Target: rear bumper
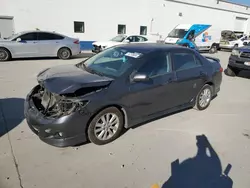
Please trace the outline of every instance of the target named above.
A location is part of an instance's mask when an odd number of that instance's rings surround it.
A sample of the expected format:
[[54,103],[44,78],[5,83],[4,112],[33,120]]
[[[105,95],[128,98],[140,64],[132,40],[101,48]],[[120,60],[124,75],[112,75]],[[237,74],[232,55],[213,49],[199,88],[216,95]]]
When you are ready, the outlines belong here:
[[51,145],[58,147],[62,147],[73,146],[87,141],[87,137],[86,133],[87,123],[90,118],[90,113],[82,113],[76,112],[69,115],[58,118],[48,118],[43,115],[36,107],[34,103],[29,94],[25,100],[24,109],[24,114],[28,125],[33,132],[44,142]]
[[71,48],[71,50],[72,56],[79,55],[81,53],[80,44],[79,46],[77,45]]
[[240,58],[236,56],[230,56],[228,65],[231,67],[241,70],[249,70],[250,72],[250,66],[244,65],[245,62],[250,62],[250,59],[242,58]]

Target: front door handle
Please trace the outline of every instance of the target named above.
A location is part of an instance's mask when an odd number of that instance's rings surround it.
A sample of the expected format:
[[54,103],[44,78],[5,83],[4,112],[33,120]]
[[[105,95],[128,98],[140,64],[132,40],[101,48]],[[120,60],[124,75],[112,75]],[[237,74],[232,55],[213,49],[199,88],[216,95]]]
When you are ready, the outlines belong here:
[[168,80],[161,84],[162,85],[166,85],[173,82],[174,82],[178,80],[175,78],[169,78]]

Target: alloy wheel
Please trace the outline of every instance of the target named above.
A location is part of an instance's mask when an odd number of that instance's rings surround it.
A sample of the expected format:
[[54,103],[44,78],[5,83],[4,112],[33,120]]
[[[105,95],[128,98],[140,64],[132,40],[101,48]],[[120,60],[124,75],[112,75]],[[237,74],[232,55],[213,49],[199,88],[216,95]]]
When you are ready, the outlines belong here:
[[100,140],[107,140],[113,137],[117,131],[119,126],[119,119],[117,115],[113,113],[108,113],[103,115],[96,121],[94,132],[96,137]]
[[68,50],[63,50],[61,54],[63,58],[68,58],[70,54]]
[[2,50],[0,50],[0,60],[5,61],[8,57],[8,55],[6,51]]
[[199,100],[199,104],[202,108],[206,107],[209,103],[211,99],[211,90],[207,88],[203,90],[200,95]]

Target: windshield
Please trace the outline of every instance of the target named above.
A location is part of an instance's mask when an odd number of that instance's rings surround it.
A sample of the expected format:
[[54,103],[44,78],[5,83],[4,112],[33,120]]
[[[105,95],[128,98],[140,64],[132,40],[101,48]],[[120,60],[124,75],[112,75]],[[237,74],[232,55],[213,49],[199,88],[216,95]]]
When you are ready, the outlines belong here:
[[127,37],[123,35],[119,35],[111,39],[111,41],[120,42],[121,42]]
[[78,67],[82,67],[83,68],[87,71],[96,74],[113,78],[117,78],[123,74],[131,67],[133,62],[137,60],[136,59],[140,58],[142,54],[120,47],[111,47],[95,55],[89,59],[79,64]]
[[168,37],[175,38],[185,38],[183,37],[187,34],[188,30],[184,29],[176,29],[172,30],[169,34]]

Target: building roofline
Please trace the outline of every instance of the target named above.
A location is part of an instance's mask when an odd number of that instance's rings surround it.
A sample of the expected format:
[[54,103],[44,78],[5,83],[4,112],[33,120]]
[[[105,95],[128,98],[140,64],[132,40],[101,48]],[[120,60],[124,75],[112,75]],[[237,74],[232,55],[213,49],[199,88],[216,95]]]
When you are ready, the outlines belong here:
[[231,2],[231,0],[230,1],[224,0],[219,0],[217,1],[222,2],[235,5],[242,6],[248,8],[250,8],[250,5],[249,5],[238,3]]
[[[210,9],[222,11],[234,13],[244,15],[250,16],[250,13],[248,9],[250,8],[250,6],[245,6],[241,5],[239,6],[245,7],[247,12],[237,11],[224,8],[217,7],[206,5],[199,4],[188,2],[184,2],[181,0],[165,0],[163,1],[169,2],[183,4],[192,6],[205,8]],[[221,3],[220,2],[233,4],[233,3],[223,0],[217,0],[217,4]]]

